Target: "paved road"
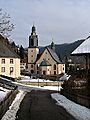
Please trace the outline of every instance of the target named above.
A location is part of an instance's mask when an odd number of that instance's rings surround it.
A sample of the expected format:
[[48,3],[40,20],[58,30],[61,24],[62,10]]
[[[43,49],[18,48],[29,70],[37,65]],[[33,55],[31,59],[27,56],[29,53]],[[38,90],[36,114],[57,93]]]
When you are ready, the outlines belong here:
[[73,117],[68,113],[67,112],[64,108],[61,107],[56,105],[54,100],[51,99],[50,94],[55,91],[46,91],[34,90],[29,93],[27,93],[21,104],[20,109],[17,114],[17,119],[15,120],[75,120],[75,118]]

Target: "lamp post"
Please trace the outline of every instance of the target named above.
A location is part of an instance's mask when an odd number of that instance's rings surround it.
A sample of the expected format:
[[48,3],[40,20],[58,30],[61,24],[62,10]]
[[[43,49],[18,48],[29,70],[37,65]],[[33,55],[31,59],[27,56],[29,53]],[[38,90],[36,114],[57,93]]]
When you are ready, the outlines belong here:
[[39,86],[39,77],[38,79],[38,88]]
[[59,78],[58,80],[58,93],[59,91]]
[[59,80],[57,76],[56,79],[58,83],[58,93],[59,91]]

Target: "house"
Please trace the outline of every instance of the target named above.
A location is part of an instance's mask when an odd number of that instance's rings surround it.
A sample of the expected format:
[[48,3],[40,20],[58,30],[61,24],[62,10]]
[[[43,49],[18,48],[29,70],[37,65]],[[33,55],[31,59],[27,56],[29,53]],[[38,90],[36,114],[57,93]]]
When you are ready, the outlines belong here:
[[14,52],[8,43],[6,38],[4,38],[1,34],[0,36],[0,74],[3,75],[9,76],[14,78],[18,78],[20,75],[20,59],[18,55]]
[[90,70],[90,36],[88,37],[87,37],[83,43],[74,50],[71,54],[73,56],[84,56],[86,63],[86,69],[89,70]]
[[65,73],[65,64],[60,61],[59,58],[55,52],[55,45],[53,41],[51,44],[51,48],[47,47],[46,46],[42,53],[41,54],[39,49],[38,42],[38,35],[36,33],[36,29],[34,25],[33,24],[31,35],[29,37],[29,41],[28,56],[28,70],[31,74],[36,73],[34,74],[49,75],[55,75],[63,73]]

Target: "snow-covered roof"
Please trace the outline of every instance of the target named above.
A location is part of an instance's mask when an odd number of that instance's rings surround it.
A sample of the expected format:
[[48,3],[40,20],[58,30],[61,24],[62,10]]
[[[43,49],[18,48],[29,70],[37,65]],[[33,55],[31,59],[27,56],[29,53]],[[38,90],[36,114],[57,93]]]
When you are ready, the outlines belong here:
[[86,40],[78,47],[70,54],[73,55],[78,54],[76,55],[81,54],[85,54],[90,53],[90,37],[86,38],[88,39],[84,39]]

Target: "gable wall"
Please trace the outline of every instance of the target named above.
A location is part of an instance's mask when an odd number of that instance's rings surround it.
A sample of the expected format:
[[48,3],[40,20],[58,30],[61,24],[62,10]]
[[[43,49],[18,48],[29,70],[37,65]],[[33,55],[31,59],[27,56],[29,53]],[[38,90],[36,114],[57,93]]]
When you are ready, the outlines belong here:
[[[63,67],[65,67],[64,64],[57,64],[56,61],[54,61],[52,57],[46,48],[45,50],[38,61],[36,63],[35,67],[35,71],[37,71],[37,65],[39,64],[40,66],[40,63],[44,60],[42,59],[46,59],[51,65],[51,69],[50,73],[53,74],[55,74],[56,71],[56,74],[60,74],[60,73],[64,72]],[[56,64],[56,70],[54,70],[54,64]]]

